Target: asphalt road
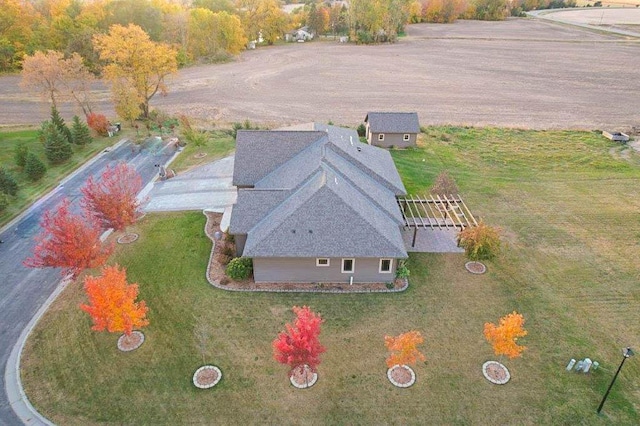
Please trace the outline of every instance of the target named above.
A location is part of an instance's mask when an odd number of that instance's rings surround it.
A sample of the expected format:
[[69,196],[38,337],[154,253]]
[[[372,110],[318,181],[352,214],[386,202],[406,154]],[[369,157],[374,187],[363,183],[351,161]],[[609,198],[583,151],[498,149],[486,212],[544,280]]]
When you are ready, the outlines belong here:
[[[61,279],[60,271],[56,269],[30,269],[22,265],[23,260],[31,255],[34,244],[33,236],[40,231],[39,222],[44,212],[55,207],[65,197],[71,199],[76,206],[79,201],[81,188],[90,175],[98,176],[108,164],[124,161],[133,166],[141,176],[144,186],[153,179],[158,171],[154,164],[165,164],[173,153],[173,149],[166,149],[157,145],[146,148],[138,153],[132,153],[130,142],[126,142],[115,149],[100,153],[95,161],[82,169],[48,195],[33,205],[20,221],[0,234],[0,239],[4,241],[0,246],[0,372],[4,375],[7,359],[20,334],[36,312],[54,290]],[[22,424],[12,411],[3,384],[0,394],[0,425],[18,425]]]

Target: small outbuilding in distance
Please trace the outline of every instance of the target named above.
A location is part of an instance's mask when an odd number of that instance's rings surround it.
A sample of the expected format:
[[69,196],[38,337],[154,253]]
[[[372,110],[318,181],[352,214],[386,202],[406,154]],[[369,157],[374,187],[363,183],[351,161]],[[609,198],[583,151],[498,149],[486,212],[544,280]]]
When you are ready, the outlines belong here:
[[369,112],[365,118],[366,140],[371,145],[388,148],[391,147],[403,148],[416,146],[417,135],[420,131],[418,116],[416,112]]

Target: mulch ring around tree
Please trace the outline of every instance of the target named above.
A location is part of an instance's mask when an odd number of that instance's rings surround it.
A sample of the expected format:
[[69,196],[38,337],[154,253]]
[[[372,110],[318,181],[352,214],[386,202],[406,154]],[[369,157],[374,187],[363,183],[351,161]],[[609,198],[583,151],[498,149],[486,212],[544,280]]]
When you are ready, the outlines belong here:
[[406,388],[411,386],[415,383],[416,379],[415,373],[411,367],[404,365],[395,365],[387,370],[387,376],[389,380],[394,386],[402,388]]
[[482,263],[477,261],[470,261],[465,263],[465,267],[467,271],[473,274],[484,274],[487,270],[486,266]]
[[221,370],[217,367],[213,365],[206,365],[202,366],[196,370],[193,376],[193,383],[197,388],[202,389],[206,389],[210,388],[214,386],[221,380],[222,376]]
[[306,365],[296,368],[292,372],[290,378],[291,384],[295,387],[299,389],[304,389],[308,388],[312,386],[316,383],[318,378],[318,374],[312,371],[311,368]]
[[134,331],[129,335],[123,334],[118,338],[117,346],[120,351],[126,352],[135,350],[141,346],[145,339],[144,334],[139,331]]
[[203,158],[207,156],[207,153],[203,152],[200,152],[193,155],[193,158],[198,159],[199,159]]
[[129,244],[135,241],[140,237],[137,233],[127,233],[127,234],[120,236],[116,241],[120,244]]
[[506,384],[510,379],[510,374],[508,370],[505,366],[500,363],[496,361],[488,361],[483,364],[482,369],[484,377],[492,383],[501,385],[502,384]]

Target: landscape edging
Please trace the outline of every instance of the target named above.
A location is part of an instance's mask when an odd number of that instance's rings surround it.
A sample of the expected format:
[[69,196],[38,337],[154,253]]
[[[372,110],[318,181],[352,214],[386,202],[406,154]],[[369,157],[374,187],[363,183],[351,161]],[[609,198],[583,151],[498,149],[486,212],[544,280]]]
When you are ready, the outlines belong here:
[[205,229],[205,233],[212,243],[212,247],[206,270],[206,280],[213,286],[222,290],[234,292],[259,292],[282,293],[325,293],[344,294],[367,293],[395,293],[405,291],[409,285],[408,279],[403,279],[403,285],[397,289],[381,289],[377,290],[367,289],[343,290],[335,289],[246,289],[230,288],[222,285],[216,281],[210,278],[210,273],[211,263],[213,259],[216,241],[212,236],[208,234],[207,229],[210,220],[206,210],[202,210],[206,218]]

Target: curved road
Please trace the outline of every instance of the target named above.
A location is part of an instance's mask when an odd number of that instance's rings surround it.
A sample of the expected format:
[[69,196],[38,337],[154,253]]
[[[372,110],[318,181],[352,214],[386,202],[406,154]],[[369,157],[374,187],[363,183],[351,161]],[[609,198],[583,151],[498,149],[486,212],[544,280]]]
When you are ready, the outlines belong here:
[[[31,255],[34,244],[32,237],[40,231],[39,223],[42,213],[56,206],[65,196],[69,198],[76,204],[80,196],[80,189],[90,175],[98,176],[108,164],[123,161],[135,167],[142,177],[145,185],[157,175],[156,164],[165,164],[173,153],[172,149],[165,149],[161,146],[155,146],[134,154],[130,148],[130,142],[124,142],[114,149],[108,149],[100,154],[91,162],[76,172],[62,184],[27,210],[19,220],[0,233],[0,239],[4,241],[0,246],[0,323],[0,372],[3,376],[9,355],[22,331],[40,307],[55,289],[62,278],[58,269],[29,269],[22,265],[23,260]],[[0,425],[21,425],[12,409],[3,384],[0,394]]]

